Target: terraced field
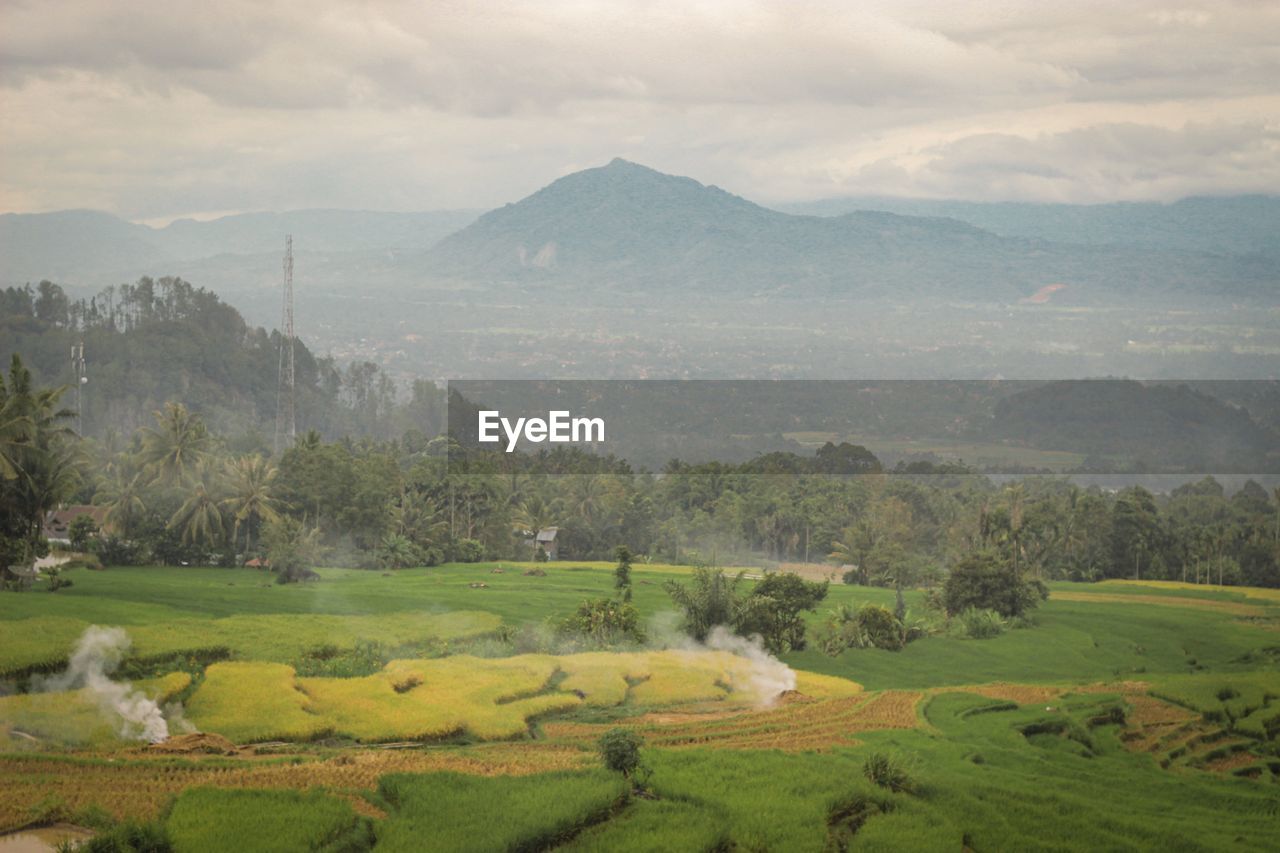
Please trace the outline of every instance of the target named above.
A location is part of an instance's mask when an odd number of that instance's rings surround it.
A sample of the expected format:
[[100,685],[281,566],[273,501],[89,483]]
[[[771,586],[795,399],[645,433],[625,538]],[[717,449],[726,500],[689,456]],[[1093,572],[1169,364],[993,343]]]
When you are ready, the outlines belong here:
[[[451,849],[494,828],[511,848],[577,850],[1041,849],[1045,838],[1071,839],[1056,847],[1268,849],[1280,803],[1280,650],[1268,626],[1280,604],[1254,591],[1131,585],[1059,586],[1033,626],[980,642],[943,635],[920,640],[899,653],[860,649],[831,658],[806,650],[779,662],[702,649],[493,656],[499,638],[530,622],[568,611],[582,596],[609,589],[608,567],[553,567],[545,579],[473,566],[381,575],[345,572],[275,600],[237,571],[193,570],[195,592],[181,608],[169,575],[118,570],[76,579],[75,596],[4,597],[0,651],[12,675],[65,660],[71,628],[114,615],[137,640],[126,665],[138,697],[182,702],[188,722],[236,743],[177,739],[171,749],[122,740],[96,700],[82,690],[0,696],[0,728],[8,742],[0,761],[0,830],[52,820],[161,819],[187,850],[211,849],[226,832],[275,833],[295,850],[330,842],[406,850],[430,836]],[[644,798],[600,775],[597,739],[615,727],[639,733],[649,780]],[[895,793],[869,782],[862,767],[871,754],[891,756],[913,779],[912,789]],[[647,614],[663,606],[653,587],[674,568],[635,568],[637,605]],[[835,587],[833,601],[888,601],[886,591]],[[495,586],[477,591],[468,585],[482,571]],[[324,831],[293,832],[302,815]],[[227,615],[239,595],[253,613]]]

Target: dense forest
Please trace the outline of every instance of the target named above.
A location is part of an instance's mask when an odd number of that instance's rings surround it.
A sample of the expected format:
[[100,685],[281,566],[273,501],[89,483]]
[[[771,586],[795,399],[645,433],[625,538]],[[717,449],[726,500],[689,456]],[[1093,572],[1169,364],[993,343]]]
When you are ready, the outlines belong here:
[[258,556],[301,573],[316,564],[392,568],[452,561],[535,558],[529,539],[534,532],[557,527],[560,558],[610,558],[621,544],[643,558],[693,564],[826,562],[849,582],[898,586],[935,585],[962,560],[980,552],[1030,578],[1091,580],[1121,576],[1280,587],[1280,499],[1251,480],[1230,498],[1212,477],[1189,483],[1161,496],[1137,486],[1116,492],[1081,488],[1062,479],[1033,477],[1001,485],[960,465],[917,462],[886,471],[862,447],[829,445],[811,456],[775,452],[743,464],[670,462],[660,473],[641,472],[616,457],[566,449],[512,455],[471,450],[413,430],[393,440],[343,438],[332,442],[311,430],[277,458],[219,435],[182,403],[168,402],[127,439],[82,439],[73,433],[58,390],[39,388],[16,356],[3,391],[5,556],[10,566],[44,551],[39,524],[45,513],[63,503],[97,504],[105,509],[104,530],[76,530],[77,546],[93,546],[106,563],[236,564]]
[[[249,326],[237,311],[209,291],[177,278],[141,278],[136,283],[107,288],[91,298],[72,299],[54,282],[0,291],[0,332],[7,354],[20,352],[37,382],[54,385],[71,383],[71,346],[84,342],[88,381],[82,388],[83,428],[86,435],[110,441],[115,434],[128,434],[150,422],[152,412],[171,399],[180,399],[213,427],[251,446],[270,446],[276,413],[280,333]],[[414,383],[407,400],[398,405],[398,387],[374,362],[360,361],[342,367],[331,358],[315,356],[300,338],[294,342],[298,422],[330,438],[352,435],[388,438],[416,425],[443,421],[443,393],[429,382]]]

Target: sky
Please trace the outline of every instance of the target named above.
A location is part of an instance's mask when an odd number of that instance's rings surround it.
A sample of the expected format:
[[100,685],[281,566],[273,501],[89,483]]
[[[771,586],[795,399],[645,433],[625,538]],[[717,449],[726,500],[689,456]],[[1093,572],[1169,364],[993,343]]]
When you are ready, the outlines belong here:
[[1126,200],[1172,200],[1194,194],[1280,193],[1280,2],[971,2],[908,0],[845,2],[704,2],[357,0],[336,3],[221,0],[216,3],[137,2],[133,0],[3,0],[0,20],[0,211],[31,212],[88,207],[155,224],[182,216],[319,207],[380,210],[488,208],[518,199],[564,174],[621,157],[700,180],[764,203],[859,195],[1090,203]]

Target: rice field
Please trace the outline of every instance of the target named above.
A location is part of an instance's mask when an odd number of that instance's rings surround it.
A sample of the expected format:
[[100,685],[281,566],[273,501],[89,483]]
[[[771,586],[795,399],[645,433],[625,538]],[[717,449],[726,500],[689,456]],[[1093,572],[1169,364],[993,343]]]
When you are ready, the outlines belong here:
[[[12,738],[35,738],[69,746],[83,747],[88,746],[109,747],[120,743],[120,721],[109,714],[104,714],[98,698],[87,688],[67,691],[19,694],[0,697],[0,732]],[[182,693],[191,683],[191,676],[184,672],[175,672],[161,678],[141,680],[132,685],[133,689],[143,696],[163,705]]]
[[[760,692],[758,664],[726,652],[667,650],[618,654],[524,655],[497,659],[460,655],[443,658],[393,661],[377,674],[360,678],[302,678],[288,665],[256,662],[221,662],[212,664],[187,704],[187,717],[202,730],[215,732],[240,743],[276,740],[305,741],[332,734],[367,742],[441,739],[464,735],[486,741],[526,736],[532,719],[586,705],[600,708],[624,705],[644,707],[713,702],[747,708],[774,699],[772,694]],[[802,686],[817,696],[857,695],[860,686],[834,677],[806,676]]]
[[[86,624],[124,625],[134,641],[133,673],[184,670],[133,682],[149,698],[181,701],[192,724],[242,744],[227,754],[173,754],[120,740],[91,697],[79,691],[0,696],[0,831],[48,820],[137,818],[160,821],[180,851],[225,849],[239,838],[275,840],[270,849],[550,849],[576,851],[903,849],[917,850],[1210,849],[1270,850],[1280,806],[1280,651],[1263,625],[1280,599],[1259,591],[1165,584],[1053,585],[1054,597],[1035,614],[1036,625],[982,641],[930,636],[897,653],[854,649],[833,659],[813,650],[789,653],[795,690],[782,693],[776,665],[713,651],[657,650],[479,657],[500,647],[494,636],[569,613],[579,600],[611,591],[610,565],[550,565],[544,578],[489,564],[382,573],[327,570],[319,583],[284,590],[262,586],[263,575],[239,570],[115,570],[74,574],[73,595],[0,595],[0,665],[11,674],[57,667]],[[640,734],[648,788],[644,797],[601,767],[597,739],[618,726]],[[350,678],[303,665],[321,649],[349,649],[367,640],[394,652]],[[634,566],[635,604],[646,620],[666,606],[660,583],[679,567]],[[878,788],[862,772],[871,755],[889,755],[915,782],[910,793]],[[892,590],[836,586],[829,603],[892,602]],[[220,648],[216,662],[196,653]]]
[[[474,610],[438,614],[405,612],[376,615],[274,614],[234,616],[212,619],[181,617],[150,623],[127,625],[135,659],[161,659],[172,656],[216,653],[260,661],[291,662],[316,649],[351,649],[360,641],[374,642],[393,647],[435,641],[445,643],[492,633],[502,625],[499,616]],[[0,675],[33,670],[52,670],[64,664],[77,639],[92,622],[61,616],[44,616],[0,622]]]

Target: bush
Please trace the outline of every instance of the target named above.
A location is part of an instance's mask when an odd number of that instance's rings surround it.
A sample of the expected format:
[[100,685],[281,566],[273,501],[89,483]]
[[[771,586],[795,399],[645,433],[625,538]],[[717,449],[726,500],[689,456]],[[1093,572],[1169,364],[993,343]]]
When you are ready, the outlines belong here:
[[126,821],[106,832],[97,834],[76,849],[85,853],[169,853],[174,848],[165,827],[157,822]]
[[964,636],[974,639],[985,639],[997,636],[1004,632],[1005,624],[999,613],[988,609],[968,608],[958,615],[963,628]]
[[620,773],[629,780],[642,767],[640,756],[640,748],[643,742],[642,738],[634,732],[626,729],[614,728],[600,738],[598,745],[604,765],[609,770]]
[[877,648],[894,651],[902,649],[907,641],[924,636],[924,628],[919,626],[908,629],[891,611],[880,605],[866,604],[856,609],[846,604],[831,612],[827,620],[820,626],[815,635],[818,646],[827,654],[835,656],[850,648]]
[[584,641],[594,648],[603,648],[621,644],[640,643],[644,642],[644,633],[640,625],[640,616],[636,608],[627,602],[609,598],[584,600],[573,614],[560,622],[556,631],[563,639]]
[[114,537],[110,537],[98,541],[98,556],[104,565],[129,566],[141,565],[147,562],[149,556],[146,549],[142,544]]
[[877,752],[869,756],[863,766],[863,772],[867,779],[878,786],[896,792],[910,793],[914,788],[914,783],[904,768],[896,761],[886,754]]
[[470,563],[478,562],[482,560],[484,555],[484,547],[482,543],[477,540],[464,538],[457,541],[454,545],[453,551],[455,560],[459,562]]

